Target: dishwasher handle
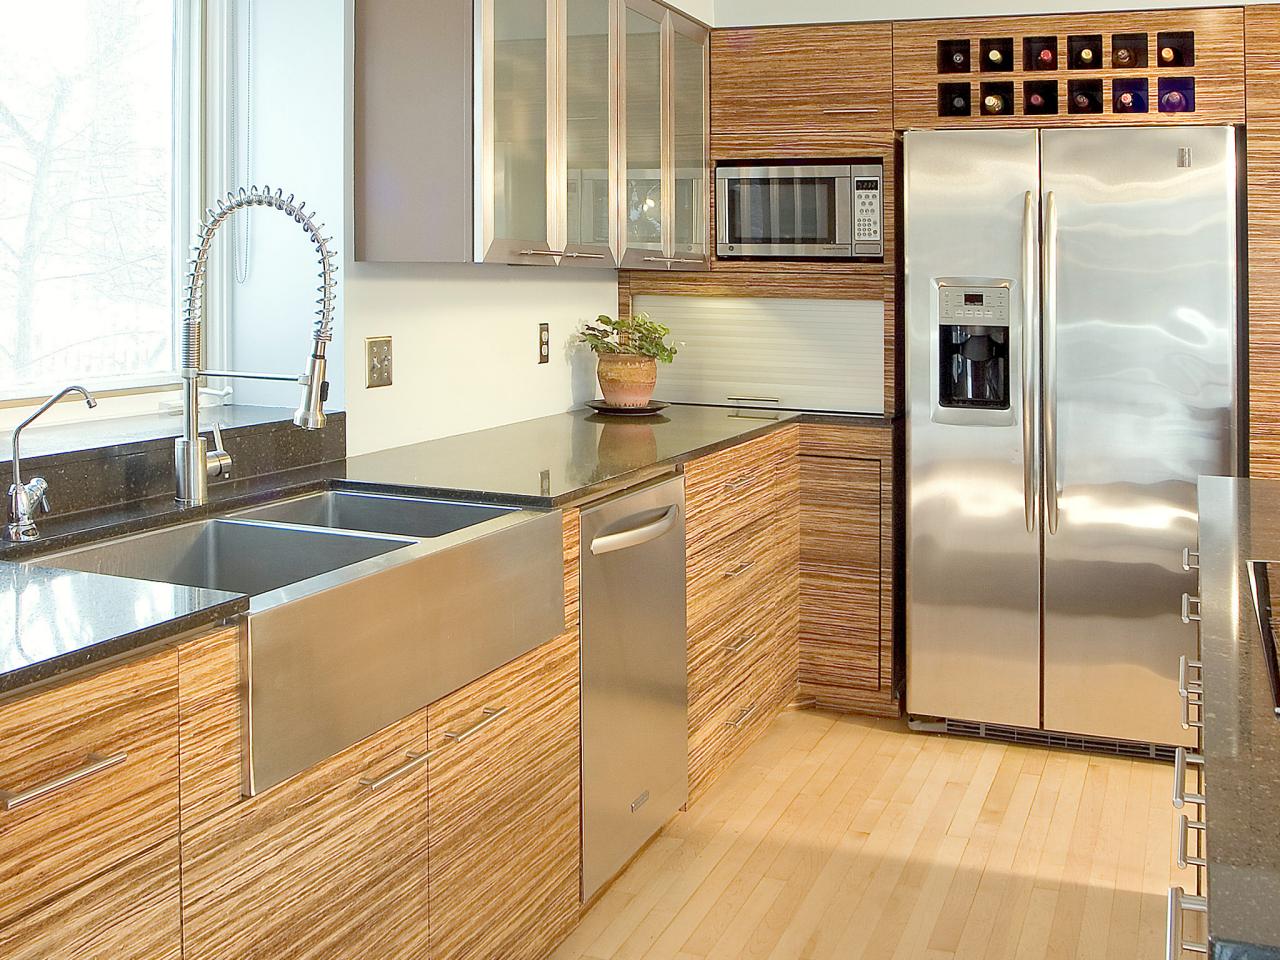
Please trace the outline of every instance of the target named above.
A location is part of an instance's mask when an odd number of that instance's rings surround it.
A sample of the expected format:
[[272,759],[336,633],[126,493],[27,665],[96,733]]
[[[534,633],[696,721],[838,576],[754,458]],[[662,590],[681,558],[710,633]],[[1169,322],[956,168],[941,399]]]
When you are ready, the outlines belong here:
[[680,520],[680,505],[672,504],[666,510],[662,516],[655,520],[636,527],[596,537],[591,541],[590,548],[592,555],[597,556],[651,542],[671,530]]

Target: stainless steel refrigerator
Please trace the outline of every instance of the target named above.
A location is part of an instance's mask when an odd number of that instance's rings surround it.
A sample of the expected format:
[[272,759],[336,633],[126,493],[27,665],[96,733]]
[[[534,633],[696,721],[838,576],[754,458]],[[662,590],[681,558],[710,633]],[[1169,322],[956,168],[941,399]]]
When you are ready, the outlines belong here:
[[1196,477],[1235,473],[1237,380],[1237,171],[1235,133],[1231,128],[1183,127],[910,132],[904,136],[907,425],[907,708],[914,715],[1160,744],[1190,742],[1181,725],[1177,681],[1179,654],[1194,655],[1196,634],[1180,617],[1180,596],[1195,591],[1195,574],[1183,569],[1182,548],[1196,543]]

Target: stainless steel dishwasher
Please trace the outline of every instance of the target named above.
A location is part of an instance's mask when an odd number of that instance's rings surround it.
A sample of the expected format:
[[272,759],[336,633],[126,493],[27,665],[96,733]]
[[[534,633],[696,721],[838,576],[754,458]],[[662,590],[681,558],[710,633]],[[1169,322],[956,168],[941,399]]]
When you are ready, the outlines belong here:
[[684,485],[682,476],[635,488],[581,511],[581,669],[583,840],[583,895],[588,900],[621,869],[688,799],[688,710],[685,595]]

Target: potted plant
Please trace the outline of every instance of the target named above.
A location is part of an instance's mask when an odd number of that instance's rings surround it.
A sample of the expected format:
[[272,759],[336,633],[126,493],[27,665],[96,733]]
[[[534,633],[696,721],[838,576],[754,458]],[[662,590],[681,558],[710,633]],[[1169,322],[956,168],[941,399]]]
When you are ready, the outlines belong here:
[[588,324],[581,338],[597,356],[598,363],[597,374],[604,399],[609,405],[621,407],[644,407],[650,402],[656,383],[658,362],[671,363],[677,352],[676,346],[667,342],[669,328],[653,320],[645,313],[627,318],[614,319],[601,314],[593,324]]

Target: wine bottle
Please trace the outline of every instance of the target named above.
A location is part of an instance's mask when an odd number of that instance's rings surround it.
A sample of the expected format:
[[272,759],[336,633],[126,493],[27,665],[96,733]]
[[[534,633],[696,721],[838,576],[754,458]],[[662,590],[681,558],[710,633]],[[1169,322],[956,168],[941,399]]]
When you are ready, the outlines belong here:
[[1132,50],[1126,47],[1122,47],[1115,50],[1113,57],[1116,66],[1121,67],[1129,67],[1135,64],[1136,58]]
[[1131,91],[1125,91],[1116,96],[1115,108],[1117,112],[1133,112],[1136,105],[1136,99],[1134,95]]
[[1095,106],[1093,98],[1083,92],[1078,92],[1073,95],[1072,100],[1076,112],[1097,112]]
[[964,66],[966,62],[966,56],[962,51],[956,50],[951,57],[952,63],[959,68]]
[[1003,55],[999,49],[994,48],[988,51],[987,56],[988,61],[994,66],[998,66],[1002,64],[1004,59]]
[[1055,64],[1055,54],[1050,48],[1046,47],[1041,49],[1037,55],[1038,67],[1041,69],[1053,69]]
[[1005,103],[1004,97],[998,94],[989,94],[983,98],[983,109],[985,113],[992,114],[998,114],[1003,112]]
[[967,113],[968,109],[968,103],[967,98],[961,95],[954,95],[951,101],[952,109],[957,113]]
[[1083,65],[1089,65],[1093,63],[1094,57],[1094,52],[1092,48],[1088,47],[1083,47],[1078,54],[1078,60]]
[[1181,112],[1187,110],[1187,98],[1181,91],[1175,90],[1170,90],[1161,96],[1161,107],[1164,112]]
[[1172,64],[1175,62],[1177,54],[1173,47],[1166,46],[1161,48],[1160,53],[1160,59],[1163,64]]
[[1045,99],[1043,95],[1039,93],[1031,93],[1027,99],[1028,105],[1032,108],[1037,110],[1042,109],[1045,105]]

